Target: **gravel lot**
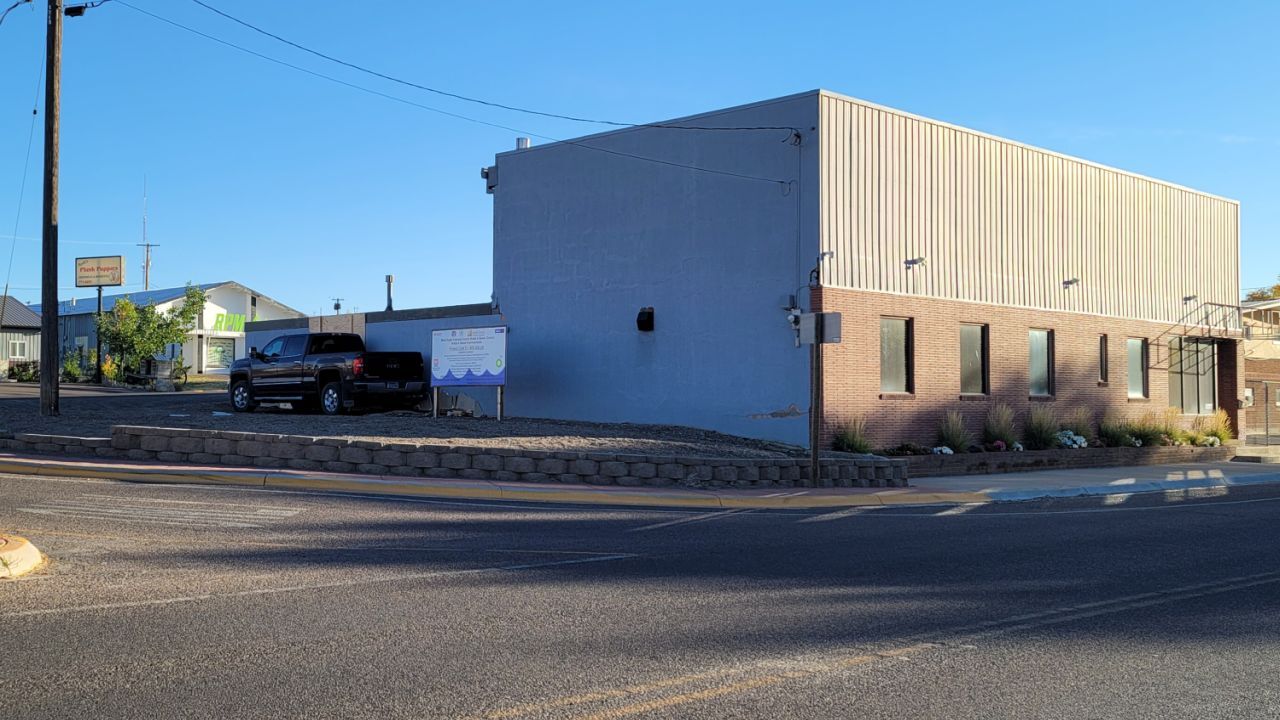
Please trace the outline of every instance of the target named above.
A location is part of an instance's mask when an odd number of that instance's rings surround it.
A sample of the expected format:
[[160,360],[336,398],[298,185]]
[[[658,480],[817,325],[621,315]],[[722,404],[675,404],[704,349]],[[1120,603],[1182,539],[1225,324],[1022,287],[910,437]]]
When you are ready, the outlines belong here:
[[382,440],[419,440],[432,443],[552,450],[718,457],[782,457],[801,453],[800,448],[679,426],[608,424],[517,418],[503,420],[467,418],[438,418],[411,411],[374,412],[361,415],[333,417],[266,407],[250,414],[232,414],[224,393],[121,394],[80,387],[63,389],[60,417],[40,417],[35,387],[4,384],[0,386],[0,430],[10,433],[28,432],[96,437],[108,437],[110,426],[120,424],[214,429]]

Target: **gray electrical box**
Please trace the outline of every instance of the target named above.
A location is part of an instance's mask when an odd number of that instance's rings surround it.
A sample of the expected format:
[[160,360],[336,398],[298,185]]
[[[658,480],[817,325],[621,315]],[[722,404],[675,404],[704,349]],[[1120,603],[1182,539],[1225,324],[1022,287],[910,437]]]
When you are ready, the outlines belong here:
[[799,315],[799,339],[802,344],[837,344],[841,342],[841,314],[834,312],[824,313],[804,313]]

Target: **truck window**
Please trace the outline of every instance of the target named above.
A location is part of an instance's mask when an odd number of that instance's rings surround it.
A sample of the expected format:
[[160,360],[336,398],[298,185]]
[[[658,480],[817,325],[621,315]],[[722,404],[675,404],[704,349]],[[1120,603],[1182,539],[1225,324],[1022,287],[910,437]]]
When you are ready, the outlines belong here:
[[307,337],[304,335],[287,336],[282,355],[288,357],[299,356],[303,354]]
[[279,357],[284,344],[284,337],[278,337],[269,342],[260,353],[266,357]]
[[363,340],[357,335],[332,335],[330,336],[320,336],[312,338],[308,354],[338,353],[351,352],[364,352]]

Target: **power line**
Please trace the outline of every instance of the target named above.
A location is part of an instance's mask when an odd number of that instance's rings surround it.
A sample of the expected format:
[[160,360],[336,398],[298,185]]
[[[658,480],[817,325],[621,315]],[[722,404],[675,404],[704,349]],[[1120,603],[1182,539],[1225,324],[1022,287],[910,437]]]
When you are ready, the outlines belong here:
[[313,49],[269,31],[223,11],[201,0],[191,0],[196,4],[222,17],[260,34],[309,54],[363,73],[412,88],[463,101],[522,113],[577,122],[598,124],[629,128],[643,127],[673,129],[717,131],[782,130],[795,132],[796,128],[784,126],[761,126],[735,127],[693,126],[657,123],[645,124],[588,118],[536,110],[468,96],[431,87],[390,75]]
[[25,196],[25,189],[29,168],[30,153],[33,145],[34,129],[38,115],[38,109],[40,98],[40,87],[45,67],[45,60],[42,56],[37,75],[35,92],[27,146],[24,156],[24,164],[16,208],[14,228],[12,236],[3,297],[0,301],[0,323],[7,309],[7,305],[14,257],[16,247],[22,209]]
[[2,12],[0,12],[0,23],[1,25],[9,13],[21,5],[32,2],[32,0],[17,0]]
[[117,0],[120,5],[164,23],[236,50],[285,67],[353,89],[442,115],[552,142],[559,143],[608,154],[668,166],[741,179],[777,184],[785,191],[790,187],[790,181],[691,165],[638,155],[545,135],[440,109],[353,83],[263,54],[182,24],[135,6],[123,0]]

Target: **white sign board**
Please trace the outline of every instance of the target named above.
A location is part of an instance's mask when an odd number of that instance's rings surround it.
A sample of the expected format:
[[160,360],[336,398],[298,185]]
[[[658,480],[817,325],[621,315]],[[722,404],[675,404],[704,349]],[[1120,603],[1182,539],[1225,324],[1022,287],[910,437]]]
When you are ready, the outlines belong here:
[[441,330],[433,330],[431,354],[431,387],[460,386],[505,386],[507,327],[484,327]]
[[75,258],[75,283],[77,287],[119,286],[125,283],[124,256],[104,256],[100,257],[91,257]]

